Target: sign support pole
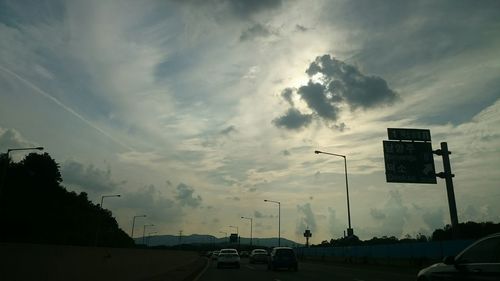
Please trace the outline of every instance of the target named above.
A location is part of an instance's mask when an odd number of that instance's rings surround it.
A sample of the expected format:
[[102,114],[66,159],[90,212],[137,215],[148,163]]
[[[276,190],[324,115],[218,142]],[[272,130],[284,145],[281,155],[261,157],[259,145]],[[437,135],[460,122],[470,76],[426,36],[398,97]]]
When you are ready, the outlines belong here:
[[453,184],[453,180],[454,174],[452,174],[450,161],[449,157],[450,151],[448,151],[448,147],[446,142],[441,142],[441,149],[435,151],[435,154],[442,156],[443,162],[444,173],[438,173],[437,176],[445,179],[449,207],[450,217],[451,217],[452,233],[454,239],[457,239],[459,235],[458,222],[458,218],[455,197]]

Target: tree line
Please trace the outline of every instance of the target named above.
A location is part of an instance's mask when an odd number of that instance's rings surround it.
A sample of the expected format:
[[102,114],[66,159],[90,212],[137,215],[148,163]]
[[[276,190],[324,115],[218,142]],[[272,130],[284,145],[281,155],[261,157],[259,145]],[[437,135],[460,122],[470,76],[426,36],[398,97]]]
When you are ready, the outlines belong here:
[[[408,243],[452,240],[452,230],[451,225],[447,225],[444,227],[433,231],[432,235],[428,236],[420,233],[413,237],[408,234],[402,238],[398,238],[394,236],[388,236],[376,237],[366,240],[360,240],[357,236],[349,237],[344,237],[336,239],[324,240],[320,244],[312,245],[310,247],[325,247],[342,246],[365,245],[378,245],[385,244]],[[470,221],[463,223],[459,223],[458,227],[459,231],[459,239],[466,239],[475,240],[491,234],[500,232],[500,223],[486,222],[475,222]]]
[[92,246],[129,247],[134,245],[133,240],[121,229],[110,211],[90,201],[85,192],[77,193],[66,189],[62,184],[62,178],[59,164],[47,153],[42,154],[30,153],[20,162],[12,162],[5,153],[0,155],[0,219],[0,242],[54,244]]

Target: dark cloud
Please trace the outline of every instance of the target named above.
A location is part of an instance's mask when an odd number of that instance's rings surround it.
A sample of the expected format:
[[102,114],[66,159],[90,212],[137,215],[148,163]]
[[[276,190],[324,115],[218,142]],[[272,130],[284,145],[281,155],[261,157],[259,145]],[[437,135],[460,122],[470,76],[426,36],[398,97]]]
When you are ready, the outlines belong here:
[[254,211],[254,217],[257,218],[263,218],[264,216],[261,212],[257,211]]
[[306,27],[298,24],[296,26],[296,30],[302,32],[304,32],[310,30]]
[[[305,71],[310,78],[309,82],[301,87],[295,92],[293,88],[287,88],[282,91],[281,97],[290,104],[291,107],[286,114],[274,120],[274,124],[278,127],[283,127],[287,129],[298,129],[306,126],[311,122],[313,117],[321,119],[332,125],[331,128],[341,131],[344,131],[347,127],[345,123],[337,124],[341,112],[340,108],[344,104],[348,105],[352,111],[359,108],[365,110],[392,104],[399,98],[398,94],[390,88],[385,80],[377,76],[365,75],[358,70],[358,68],[336,59],[327,54],[316,58]],[[312,110],[314,115],[304,115],[300,113],[293,102],[293,94],[298,94],[303,101],[307,104],[308,108]]]
[[337,102],[343,100],[354,109],[359,107],[365,109],[383,105],[388,105],[393,103],[399,97],[396,93],[388,87],[387,82],[383,79],[377,76],[368,76],[361,73],[356,67],[336,59],[327,54],[315,59],[306,71],[309,76],[313,76],[317,74],[323,74],[322,81],[326,87],[324,95],[330,94],[332,98],[330,98],[330,102]]
[[307,85],[302,86],[298,89],[298,93],[307,104],[309,108],[315,111],[320,117],[333,121],[337,121],[339,111],[338,107],[334,105],[330,99],[326,94],[326,89],[322,84],[316,83],[309,81]]
[[99,192],[107,192],[115,190],[120,186],[127,182],[117,182],[111,179],[111,171],[109,167],[105,170],[102,170],[91,165],[85,165],[73,160],[68,160],[61,166],[61,173],[65,184],[78,187],[86,191]]
[[235,126],[231,125],[226,128],[220,131],[220,134],[225,135],[229,135],[229,134],[237,131]]
[[292,154],[287,150],[283,150],[283,155],[285,156],[289,156]]
[[197,196],[194,194],[195,190],[191,187],[183,183],[180,183],[177,187],[177,192],[175,196],[175,197],[182,207],[183,206],[187,206],[195,208],[199,206],[200,206],[202,200],[201,196],[197,195]]
[[294,101],[293,103],[292,97],[294,93],[295,89],[291,88],[285,88],[281,93],[281,97],[286,101],[293,107],[294,105]]
[[279,117],[273,120],[273,123],[278,127],[283,127],[287,129],[293,129],[297,130],[307,126],[311,123],[312,119],[312,115],[310,114],[303,114],[298,110],[294,108],[290,108],[285,114],[285,115]]
[[315,232],[317,229],[316,219],[314,214],[310,203],[307,203],[303,205],[297,205],[297,210],[299,214],[299,221],[297,222],[296,233],[300,235],[303,234],[304,230],[307,229],[311,230],[311,232]]
[[239,39],[242,41],[250,40],[261,37],[267,37],[273,34],[272,33],[267,27],[266,27],[260,24],[255,24],[242,32]]
[[236,14],[244,17],[267,10],[272,10],[281,7],[282,3],[282,0],[224,0],[220,0],[220,2],[227,3],[232,11]]

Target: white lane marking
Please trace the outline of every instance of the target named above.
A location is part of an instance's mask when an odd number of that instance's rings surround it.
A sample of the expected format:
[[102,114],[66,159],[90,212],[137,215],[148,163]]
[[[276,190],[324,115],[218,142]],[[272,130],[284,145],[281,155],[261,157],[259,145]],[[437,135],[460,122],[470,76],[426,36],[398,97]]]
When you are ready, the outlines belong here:
[[359,279],[352,279],[355,281],[363,281],[365,280]]

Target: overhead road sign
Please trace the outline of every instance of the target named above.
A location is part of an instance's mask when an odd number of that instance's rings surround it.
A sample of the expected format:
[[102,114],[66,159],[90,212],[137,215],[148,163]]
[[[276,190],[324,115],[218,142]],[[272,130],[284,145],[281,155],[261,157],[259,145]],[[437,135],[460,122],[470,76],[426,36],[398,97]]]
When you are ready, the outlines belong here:
[[419,129],[397,128],[388,128],[387,131],[389,140],[400,140],[421,141],[431,141],[430,129]]
[[421,142],[384,141],[383,140],[384,157],[385,161],[386,179],[387,182],[435,184],[437,183],[431,143]]

